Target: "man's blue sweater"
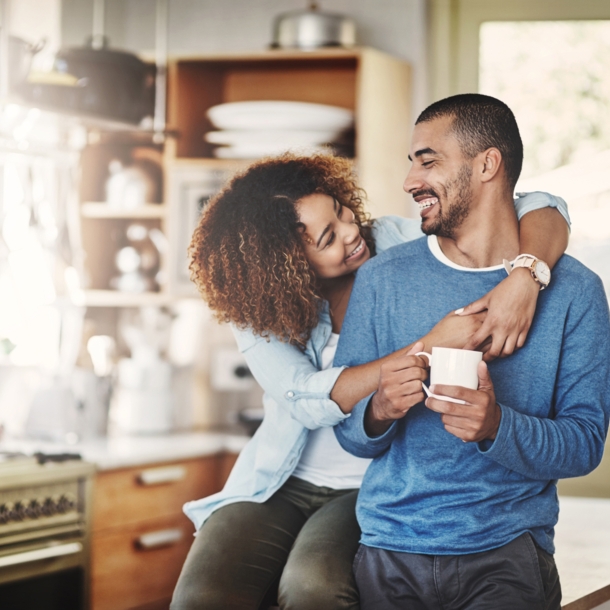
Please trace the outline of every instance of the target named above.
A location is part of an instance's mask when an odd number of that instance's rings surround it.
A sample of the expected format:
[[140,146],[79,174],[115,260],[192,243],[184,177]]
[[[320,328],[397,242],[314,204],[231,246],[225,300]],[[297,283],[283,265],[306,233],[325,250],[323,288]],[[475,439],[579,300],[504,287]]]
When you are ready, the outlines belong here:
[[[488,365],[502,417],[496,440],[467,444],[445,430],[438,414],[419,403],[380,437],[370,438],[364,431],[363,418],[370,396],[357,404],[351,416],[334,428],[342,447],[357,456],[374,458],[365,475],[356,508],[364,545],[395,551],[438,555],[475,553],[504,545],[527,531],[546,552],[554,553],[553,534],[559,511],[556,488],[556,479],[586,475],[601,462],[610,412],[610,327],[608,307],[601,280],[593,273],[570,256],[563,256],[554,269],[550,287],[540,293],[535,317],[525,346],[509,358],[496,360]],[[400,245],[379,255],[359,269],[334,360],[335,366],[360,364],[382,357],[421,338],[447,313],[480,298],[507,275],[500,267],[478,270],[451,267],[438,248],[435,236]]]

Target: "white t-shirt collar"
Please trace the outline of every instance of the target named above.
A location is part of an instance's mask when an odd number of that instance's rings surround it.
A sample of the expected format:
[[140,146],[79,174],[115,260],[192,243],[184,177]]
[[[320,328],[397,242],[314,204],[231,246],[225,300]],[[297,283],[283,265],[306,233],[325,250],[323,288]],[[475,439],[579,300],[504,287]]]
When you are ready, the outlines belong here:
[[484,272],[500,270],[504,270],[504,266],[501,264],[489,267],[477,268],[465,267],[457,264],[449,259],[442,251],[436,235],[429,235],[427,240],[428,246],[432,254],[436,258],[442,263],[456,270],[474,272]]

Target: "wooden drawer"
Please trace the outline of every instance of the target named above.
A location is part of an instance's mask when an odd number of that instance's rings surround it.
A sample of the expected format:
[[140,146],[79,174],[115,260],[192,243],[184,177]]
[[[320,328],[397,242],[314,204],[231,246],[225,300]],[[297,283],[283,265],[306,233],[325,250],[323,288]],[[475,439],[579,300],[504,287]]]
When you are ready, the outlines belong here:
[[219,455],[180,462],[103,472],[97,473],[94,494],[93,532],[163,517],[175,517],[181,514],[182,506],[185,502],[200,498],[214,493],[222,487],[224,476],[223,470],[224,456]]
[[92,541],[91,569],[92,577],[92,610],[126,610],[141,607],[167,607],[184,561],[193,540],[193,525],[186,517],[159,519],[110,531],[94,533]]

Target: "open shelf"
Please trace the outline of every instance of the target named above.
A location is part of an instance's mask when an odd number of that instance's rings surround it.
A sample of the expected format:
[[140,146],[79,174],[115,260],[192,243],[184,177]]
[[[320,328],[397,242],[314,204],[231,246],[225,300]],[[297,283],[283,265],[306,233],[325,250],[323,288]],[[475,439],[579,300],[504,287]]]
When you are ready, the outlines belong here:
[[163,204],[148,204],[137,208],[124,210],[113,207],[104,202],[86,202],[81,205],[81,215],[86,218],[99,219],[160,219],[165,218],[167,211],[167,207]]
[[214,146],[204,141],[204,133],[215,129],[207,118],[206,113],[209,108],[222,103],[261,100],[294,101],[324,104],[355,110],[359,53],[355,51],[296,53],[276,53],[271,51],[250,56],[238,55],[210,56],[203,58],[182,58],[173,62],[170,67],[169,121],[172,129],[179,134],[176,156],[190,158],[196,157],[212,158]]
[[[168,87],[168,126],[177,137],[167,139],[166,157],[176,164],[184,159],[189,161],[214,160],[215,147],[204,140],[205,133],[215,129],[207,117],[208,109],[218,104],[248,101],[292,101],[331,105],[355,112],[353,149],[355,166],[360,184],[368,194],[368,209],[373,217],[389,214],[407,215],[409,210],[408,199],[402,188],[408,165],[408,145],[411,126],[410,94],[410,68],[406,62],[365,46],[351,49],[324,49],[308,52],[289,50],[272,50],[255,53],[175,57],[170,61]],[[174,202],[166,197],[171,207]],[[350,150],[343,152],[351,157]]]
[[131,307],[154,306],[161,306],[168,305],[178,300],[178,297],[162,292],[129,293],[112,290],[84,290],[70,296],[73,303],[80,306],[93,307]]

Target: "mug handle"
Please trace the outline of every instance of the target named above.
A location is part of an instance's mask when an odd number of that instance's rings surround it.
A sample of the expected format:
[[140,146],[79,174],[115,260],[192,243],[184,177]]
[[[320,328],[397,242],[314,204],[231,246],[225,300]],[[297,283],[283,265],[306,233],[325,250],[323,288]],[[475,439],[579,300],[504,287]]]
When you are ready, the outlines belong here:
[[424,356],[428,358],[428,363],[430,367],[432,364],[432,356],[430,353],[424,352],[423,351],[415,354],[417,356]]

